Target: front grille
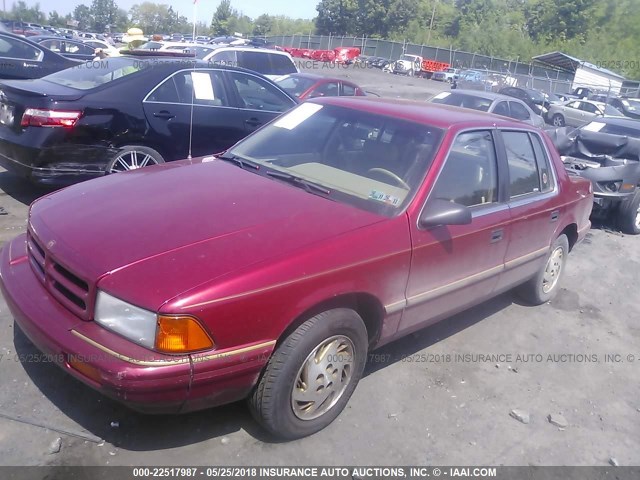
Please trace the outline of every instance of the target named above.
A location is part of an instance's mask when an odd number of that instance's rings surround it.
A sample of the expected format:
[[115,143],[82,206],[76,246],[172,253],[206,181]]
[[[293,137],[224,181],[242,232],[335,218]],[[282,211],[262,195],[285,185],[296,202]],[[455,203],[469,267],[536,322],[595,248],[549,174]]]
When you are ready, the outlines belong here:
[[93,293],[89,283],[59,263],[43,246],[30,230],[27,236],[27,250],[30,263],[35,274],[43,283],[49,292],[63,305],[82,319],[88,320],[90,315],[90,305]]

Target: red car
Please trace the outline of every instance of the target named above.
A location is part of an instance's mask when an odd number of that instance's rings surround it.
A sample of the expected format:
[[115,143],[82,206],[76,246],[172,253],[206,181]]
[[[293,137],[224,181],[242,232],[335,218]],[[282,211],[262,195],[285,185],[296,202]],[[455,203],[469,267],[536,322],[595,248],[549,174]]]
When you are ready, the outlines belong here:
[[365,92],[358,86],[351,82],[338,78],[332,78],[314,74],[304,73],[295,73],[280,77],[274,81],[278,86],[290,94],[302,100],[319,97],[332,96],[366,96]]
[[97,390],[138,410],[149,412],[185,412],[247,398],[257,420],[272,433],[290,439],[312,434],[328,425],[345,406],[363,372],[368,351],[515,287],[530,304],[543,304],[557,293],[569,251],[587,233],[593,198],[590,181],[568,176],[550,140],[542,131],[502,117],[451,107],[377,99],[328,98],[304,103],[238,143],[224,154],[139,169],[78,184],[36,200],[30,208],[28,231],[3,247],[0,262],[1,288],[20,329],[67,372]]

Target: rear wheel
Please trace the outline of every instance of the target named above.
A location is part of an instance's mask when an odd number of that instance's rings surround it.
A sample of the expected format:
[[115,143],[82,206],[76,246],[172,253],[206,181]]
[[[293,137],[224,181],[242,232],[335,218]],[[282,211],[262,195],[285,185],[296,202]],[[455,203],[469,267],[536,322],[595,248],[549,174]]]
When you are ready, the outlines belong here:
[[634,235],[640,234],[640,189],[634,195],[630,195],[621,203],[618,214],[618,223],[620,228],[624,233]]
[[366,361],[368,338],[365,326],[360,316],[353,310],[340,308],[321,313],[306,321],[292,333],[284,339],[272,356],[258,384],[249,400],[249,404],[252,414],[261,425],[273,434],[283,439],[294,439],[313,434],[330,424],[344,408],[362,375]]
[[114,158],[108,163],[106,170],[107,174],[120,172],[142,168],[147,166],[165,163],[163,157],[156,150],[143,146],[123,146],[118,152]]
[[528,281],[517,288],[516,293],[524,300],[532,305],[539,305],[549,301],[557,294],[559,281],[564,273],[564,269],[569,251],[569,244],[567,236],[563,234],[556,239],[551,248],[544,266],[535,276]]
[[557,127],[564,127],[566,123],[565,124],[565,119],[563,115],[561,114],[554,114],[552,118],[552,124]]

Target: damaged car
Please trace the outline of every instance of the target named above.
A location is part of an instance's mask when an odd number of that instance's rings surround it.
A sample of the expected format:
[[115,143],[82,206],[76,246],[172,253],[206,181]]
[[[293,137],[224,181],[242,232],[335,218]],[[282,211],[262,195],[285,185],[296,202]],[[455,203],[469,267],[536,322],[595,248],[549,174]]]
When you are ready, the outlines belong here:
[[593,216],[597,218],[613,219],[624,233],[636,235],[640,233],[640,121],[624,118],[605,118],[601,117],[579,128],[571,130],[560,128],[549,132],[568,171],[591,181],[594,189],[594,203]]

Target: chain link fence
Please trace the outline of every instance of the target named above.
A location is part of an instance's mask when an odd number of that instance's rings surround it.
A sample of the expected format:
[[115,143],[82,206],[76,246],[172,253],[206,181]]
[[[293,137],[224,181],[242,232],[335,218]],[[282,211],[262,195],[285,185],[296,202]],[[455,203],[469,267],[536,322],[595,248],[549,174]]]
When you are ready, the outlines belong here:
[[483,70],[488,72],[501,74],[516,79],[517,86],[537,89],[557,93],[570,93],[573,79],[573,74],[539,65],[522,62],[517,59],[509,60],[457,50],[403,42],[399,42],[365,37],[330,36],[312,35],[301,35],[268,36],[264,38],[269,42],[284,47],[321,50],[331,50],[338,47],[359,47],[362,55],[369,56],[382,57],[393,61],[398,59],[404,53],[422,56],[423,58],[448,63],[454,68]]

